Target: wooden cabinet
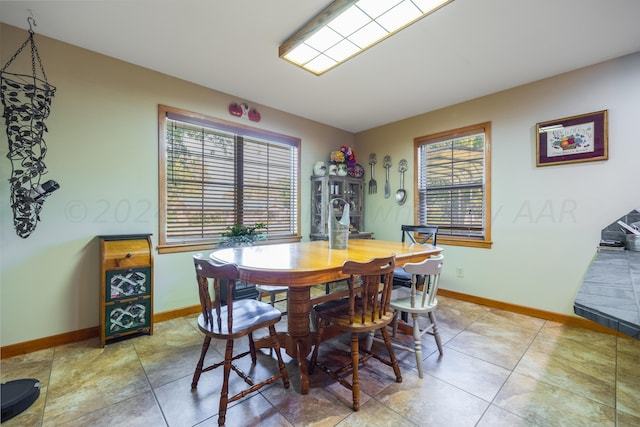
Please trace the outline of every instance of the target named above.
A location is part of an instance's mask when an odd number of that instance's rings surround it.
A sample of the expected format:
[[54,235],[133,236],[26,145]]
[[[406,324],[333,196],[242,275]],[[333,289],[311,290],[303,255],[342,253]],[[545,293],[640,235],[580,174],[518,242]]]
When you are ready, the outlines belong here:
[[144,333],[153,334],[153,263],[152,246],[150,234],[140,234],[138,235],[121,235],[99,236],[101,269],[100,274],[100,340],[103,347],[110,340],[130,335]]
[[373,233],[364,231],[364,179],[346,176],[325,175],[325,176],[311,176],[311,229],[310,236],[311,240],[326,240],[328,236],[328,224],[329,206],[330,200],[332,212],[337,218],[341,217],[345,203],[349,203],[350,209],[350,239],[357,238],[371,239]]

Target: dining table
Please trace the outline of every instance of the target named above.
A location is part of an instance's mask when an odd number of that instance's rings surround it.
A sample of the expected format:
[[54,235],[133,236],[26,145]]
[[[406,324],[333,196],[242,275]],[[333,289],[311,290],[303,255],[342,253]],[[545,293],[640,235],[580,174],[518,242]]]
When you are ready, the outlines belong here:
[[320,240],[223,248],[215,250],[210,254],[210,259],[220,262],[237,264],[239,271],[239,279],[244,282],[256,284],[284,286],[288,286],[287,315],[287,331],[280,336],[287,354],[299,362],[301,393],[306,395],[310,389],[306,363],[306,358],[312,348],[313,336],[310,325],[310,316],[312,305],[320,301],[344,296],[338,293],[319,299],[311,299],[311,290],[313,286],[348,279],[347,275],[342,274],[342,266],[347,261],[365,262],[375,258],[388,257],[395,254],[396,266],[401,266],[408,262],[418,262],[442,252],[442,248],[434,245],[369,239],[350,239],[346,249],[331,249],[328,241]]

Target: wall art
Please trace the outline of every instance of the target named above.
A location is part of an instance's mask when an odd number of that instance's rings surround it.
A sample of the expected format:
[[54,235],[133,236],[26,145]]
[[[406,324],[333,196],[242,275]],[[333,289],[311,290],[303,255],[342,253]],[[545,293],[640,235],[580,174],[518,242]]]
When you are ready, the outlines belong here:
[[590,113],[538,123],[536,125],[537,144],[536,149],[537,156],[536,163],[537,167],[580,162],[603,160],[608,159],[608,123],[607,110]]

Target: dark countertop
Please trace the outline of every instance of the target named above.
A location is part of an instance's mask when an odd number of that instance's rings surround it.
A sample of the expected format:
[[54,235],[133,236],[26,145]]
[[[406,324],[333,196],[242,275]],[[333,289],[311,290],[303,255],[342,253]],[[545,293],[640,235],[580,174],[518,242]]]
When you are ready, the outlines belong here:
[[587,271],[581,287],[574,301],[574,312],[578,315],[640,340],[640,252],[627,250],[621,251],[610,251],[602,250],[597,252]]

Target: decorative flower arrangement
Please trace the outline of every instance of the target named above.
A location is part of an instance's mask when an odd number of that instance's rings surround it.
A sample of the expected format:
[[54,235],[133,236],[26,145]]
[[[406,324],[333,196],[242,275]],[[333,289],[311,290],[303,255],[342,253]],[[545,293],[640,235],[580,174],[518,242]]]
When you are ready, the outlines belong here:
[[350,147],[342,145],[338,150],[332,151],[330,156],[331,162],[335,164],[340,163],[346,163],[348,167],[354,167],[356,164],[356,154],[354,150]]
[[257,230],[266,229],[266,225],[263,223],[256,223],[252,226],[236,225],[227,227],[227,231],[221,234],[222,238],[218,241],[218,245],[227,247],[232,246],[250,245],[257,241],[266,239],[266,236],[262,232]]

